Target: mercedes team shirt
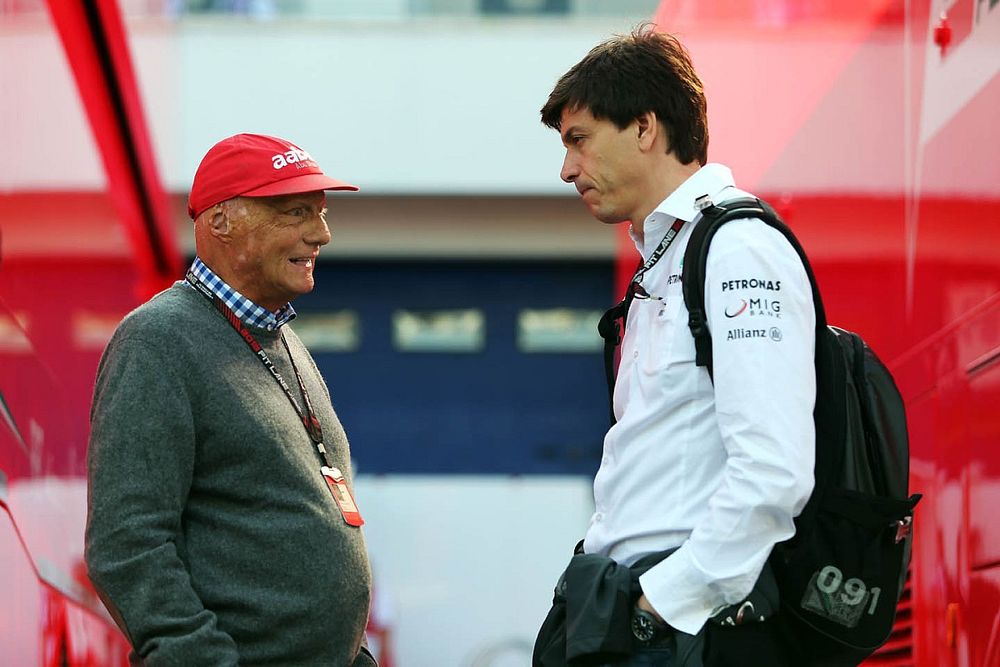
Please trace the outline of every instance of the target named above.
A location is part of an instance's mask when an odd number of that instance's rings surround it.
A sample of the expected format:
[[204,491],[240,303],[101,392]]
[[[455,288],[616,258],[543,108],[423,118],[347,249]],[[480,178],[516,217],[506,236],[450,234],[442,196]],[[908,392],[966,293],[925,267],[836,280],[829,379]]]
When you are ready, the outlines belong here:
[[696,218],[695,199],[706,194],[716,203],[750,195],[735,188],[729,168],[709,163],[689,178],[645,220],[643,241],[632,235],[645,261],[677,218],[686,221],[668,252],[644,276],[641,283],[652,298],[634,300],[629,310],[613,404],[617,422],[605,436],[603,458],[594,483],[595,510],[585,538],[585,552],[602,554],[628,566],[647,554],[679,546],[678,550],[639,579],[648,601],[671,626],[694,635],[712,614],[745,598],[755,582],[774,544],[794,534],[793,518],[800,512],[813,488],[815,373],[814,367],[815,315],[809,279],[795,251],[782,235],[758,219],[733,220],[720,229],[711,243],[706,274],[706,311],[712,337],[715,383],[695,363],[695,349],[682,294],[682,258]]

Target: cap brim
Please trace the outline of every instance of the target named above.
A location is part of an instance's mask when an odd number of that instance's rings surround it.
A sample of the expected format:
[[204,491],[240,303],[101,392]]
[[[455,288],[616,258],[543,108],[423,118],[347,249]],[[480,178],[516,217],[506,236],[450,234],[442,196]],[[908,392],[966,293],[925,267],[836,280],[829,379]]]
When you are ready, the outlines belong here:
[[294,194],[309,192],[334,190],[343,191],[358,191],[359,187],[334,179],[323,174],[305,174],[279,181],[242,193],[243,196],[270,196]]

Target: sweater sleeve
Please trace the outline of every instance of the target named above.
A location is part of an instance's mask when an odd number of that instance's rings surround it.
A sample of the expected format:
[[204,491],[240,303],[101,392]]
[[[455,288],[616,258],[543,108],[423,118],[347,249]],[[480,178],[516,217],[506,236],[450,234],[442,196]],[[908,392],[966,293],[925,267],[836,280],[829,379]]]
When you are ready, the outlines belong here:
[[87,457],[89,493],[85,553],[89,574],[100,596],[146,666],[185,665],[237,665],[238,655],[234,640],[217,628],[215,613],[205,608],[193,587],[183,557],[182,514],[192,481],[195,458],[195,429],[188,392],[175,362],[157,349],[118,332],[102,356],[91,412],[91,432]]

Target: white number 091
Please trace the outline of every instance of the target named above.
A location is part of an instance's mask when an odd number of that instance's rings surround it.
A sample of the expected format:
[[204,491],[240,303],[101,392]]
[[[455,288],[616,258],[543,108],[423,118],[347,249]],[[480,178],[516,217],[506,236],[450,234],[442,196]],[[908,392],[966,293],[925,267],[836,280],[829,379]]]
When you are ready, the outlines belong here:
[[[844,581],[842,572],[835,566],[827,565],[820,571],[816,581],[817,588],[825,594],[838,597],[840,601],[848,605],[853,606],[860,604],[865,600],[868,590],[865,584],[861,579],[852,577]],[[874,586],[871,590],[871,603],[866,611],[870,615],[874,615],[881,589]]]

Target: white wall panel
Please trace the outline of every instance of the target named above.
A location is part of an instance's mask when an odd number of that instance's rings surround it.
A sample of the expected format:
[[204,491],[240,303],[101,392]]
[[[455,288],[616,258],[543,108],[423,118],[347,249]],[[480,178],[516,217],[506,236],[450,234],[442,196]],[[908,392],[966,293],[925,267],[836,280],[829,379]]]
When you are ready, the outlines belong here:
[[[579,477],[521,477],[444,475],[370,476],[361,474],[356,481],[357,500],[366,522],[365,531],[376,581],[392,603],[396,651],[401,667],[443,666],[472,667],[530,664],[530,647],[551,602],[554,585],[571,557],[574,544],[582,538],[593,509],[591,479]],[[485,658],[493,650],[494,662]]]
[[240,20],[207,19],[180,23],[180,113],[182,152],[180,164],[167,175],[170,189],[185,190],[202,154],[215,140],[242,131],[273,133],[298,141],[328,172],[360,185],[368,194],[448,193],[479,194],[571,193],[557,177],[563,153],[557,134],[540,124],[538,111],[558,77],[605,36],[628,27],[610,22],[447,20],[354,23],[285,21],[263,24]]
[[47,14],[23,17],[6,16],[0,24],[0,193],[23,190],[95,190],[105,187],[106,180],[99,154],[63,48]]

